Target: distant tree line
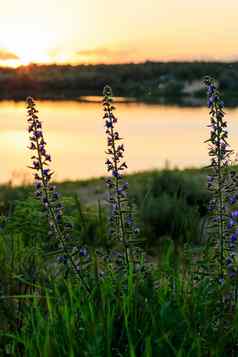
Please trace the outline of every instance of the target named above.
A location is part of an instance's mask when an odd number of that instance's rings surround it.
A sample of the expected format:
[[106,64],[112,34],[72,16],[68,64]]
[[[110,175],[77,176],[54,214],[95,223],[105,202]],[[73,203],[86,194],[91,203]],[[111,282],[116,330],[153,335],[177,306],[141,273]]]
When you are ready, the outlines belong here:
[[75,66],[67,65],[39,65],[33,64],[16,68],[0,68],[0,99],[24,99],[30,93],[37,98],[54,99],[76,99],[83,95],[100,95],[104,85],[109,84],[114,88],[114,92],[116,96],[123,96],[134,97],[143,100],[159,101],[161,98],[166,99],[177,100],[186,94],[198,98],[202,95],[203,91],[199,86],[186,92],[186,87],[208,74],[217,78],[219,82],[221,89],[225,91],[228,99],[236,98],[238,90],[238,62],[227,63],[215,62],[148,62],[138,64],[88,65],[79,65]]

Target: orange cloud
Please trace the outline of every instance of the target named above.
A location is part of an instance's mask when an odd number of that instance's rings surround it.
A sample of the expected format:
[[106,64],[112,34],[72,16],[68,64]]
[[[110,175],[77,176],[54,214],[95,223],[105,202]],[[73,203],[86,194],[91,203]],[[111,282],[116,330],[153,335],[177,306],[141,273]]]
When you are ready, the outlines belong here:
[[3,49],[0,49],[0,60],[2,61],[17,60],[20,58],[15,54],[11,52],[7,51]]
[[76,57],[86,58],[90,61],[96,59],[94,60],[100,61],[100,57],[103,60],[111,61],[115,62],[116,61],[121,61],[128,57],[129,55],[129,51],[125,50],[118,50],[101,47],[97,47],[99,48],[89,49],[83,50],[76,52]]

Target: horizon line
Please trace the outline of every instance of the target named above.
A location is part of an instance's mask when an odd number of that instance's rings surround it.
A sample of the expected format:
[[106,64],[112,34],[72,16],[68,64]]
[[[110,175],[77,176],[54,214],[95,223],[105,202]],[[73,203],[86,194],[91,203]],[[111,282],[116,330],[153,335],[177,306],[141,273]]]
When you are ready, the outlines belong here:
[[112,66],[137,65],[141,65],[149,63],[161,63],[165,64],[168,63],[181,64],[186,63],[190,64],[197,63],[204,63],[208,64],[210,63],[231,64],[238,63],[238,59],[229,60],[221,59],[192,59],[194,60],[188,59],[176,59],[172,60],[149,60],[139,61],[117,62],[95,62],[91,63],[85,62],[80,62],[76,63],[68,62],[63,63],[61,62],[51,62],[47,63],[41,62],[32,62],[28,64],[21,64],[13,66],[6,64],[0,63],[0,69],[14,69],[34,67],[40,66],[43,67],[48,67],[53,66],[64,67],[93,66]]

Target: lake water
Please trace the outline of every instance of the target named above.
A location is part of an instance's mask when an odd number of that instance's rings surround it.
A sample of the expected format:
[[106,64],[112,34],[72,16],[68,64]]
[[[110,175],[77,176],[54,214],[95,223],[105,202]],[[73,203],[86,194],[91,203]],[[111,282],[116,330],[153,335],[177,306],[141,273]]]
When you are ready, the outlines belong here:
[[[200,108],[183,107],[120,102],[116,106],[116,113],[119,119],[119,130],[124,140],[126,148],[126,159],[129,167],[128,172],[132,172],[164,167],[168,163],[171,168],[200,167],[208,164],[207,145],[203,143],[209,135],[208,128],[208,108]],[[104,175],[105,149],[106,139],[104,133],[104,123],[102,119],[102,109],[99,102],[51,101],[39,101],[38,106],[40,117],[43,122],[48,149],[53,158],[52,166],[55,171],[55,179],[59,181],[67,179],[84,179]],[[28,142],[27,124],[25,110],[25,104],[21,102],[3,101],[0,106],[0,183],[6,182],[11,179],[15,184],[20,183],[23,179],[27,181],[31,179],[31,172],[27,167],[30,163],[30,153],[27,148]],[[238,150],[238,109],[228,109],[227,114],[231,136],[231,143],[234,149]]]

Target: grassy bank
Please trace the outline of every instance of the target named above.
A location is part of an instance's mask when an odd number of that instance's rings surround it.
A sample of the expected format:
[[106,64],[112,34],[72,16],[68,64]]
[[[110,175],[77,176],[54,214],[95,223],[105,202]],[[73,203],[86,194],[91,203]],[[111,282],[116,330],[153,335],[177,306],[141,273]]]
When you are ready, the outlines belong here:
[[131,190],[131,198],[138,212],[137,217],[147,253],[136,274],[108,270],[110,259],[105,262],[99,253],[101,248],[113,250],[115,246],[107,240],[107,227],[104,179],[100,178],[86,181],[64,182],[57,185],[62,195],[67,217],[74,227],[74,241],[87,245],[94,262],[92,266],[85,262],[87,270],[83,270],[91,290],[90,296],[76,278],[68,276],[66,271],[55,262],[61,253],[54,241],[49,238],[47,221],[38,202],[33,196],[33,186],[17,187],[1,186],[0,191],[1,210],[0,259],[1,298],[0,303],[0,350],[2,355],[35,357],[74,356],[108,356],[142,356],[146,357],[159,356],[226,356],[234,352],[235,341],[238,331],[235,317],[224,334],[224,321],[230,321],[229,310],[220,315],[221,306],[217,299],[218,290],[205,279],[196,281],[196,275],[198,254],[197,249],[202,247],[201,237],[203,223],[206,219],[208,202],[210,195],[207,190],[207,170],[192,169],[190,170],[168,170],[138,173],[127,177]]
[[[131,200],[135,206],[138,221],[140,222],[143,236],[148,246],[159,244],[159,240],[164,237],[170,238],[177,242],[182,242],[189,241],[198,242],[203,219],[207,212],[208,201],[210,196],[206,186],[207,172],[203,169],[190,169],[186,170],[167,170],[137,173],[126,177],[129,183]],[[94,217],[97,213],[99,205],[104,213],[107,206],[106,200],[108,199],[104,178],[95,179],[82,181],[70,181],[57,184],[58,189],[63,197],[72,203],[69,209],[71,215],[77,215],[77,209],[79,202],[83,211],[90,211]],[[20,187],[0,186],[1,214],[13,213],[21,204],[26,205],[27,201],[30,206],[32,200],[34,188],[30,186]],[[194,227],[200,227],[198,230]]]

